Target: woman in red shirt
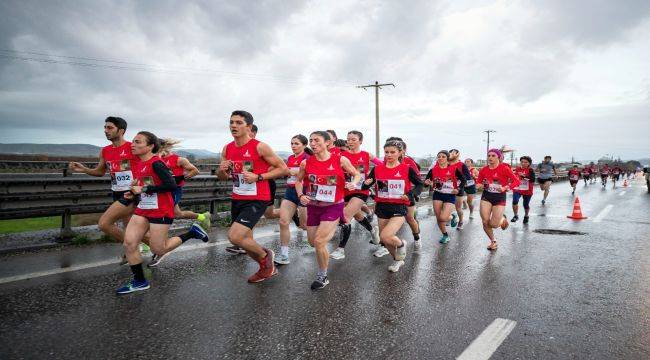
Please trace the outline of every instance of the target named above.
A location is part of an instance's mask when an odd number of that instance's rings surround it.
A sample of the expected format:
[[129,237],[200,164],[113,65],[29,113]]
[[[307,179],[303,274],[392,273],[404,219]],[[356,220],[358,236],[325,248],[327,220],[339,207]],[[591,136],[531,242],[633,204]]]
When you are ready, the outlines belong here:
[[[331,139],[329,134],[324,131],[315,131],[310,136],[310,146],[313,151],[314,155],[301,162],[295,185],[296,193],[302,204],[307,207],[307,227],[308,241],[315,249],[319,269],[316,280],[311,284],[311,290],[318,290],[324,288],[329,282],[327,276],[329,257],[327,245],[335,233],[339,221],[345,221],[344,212],[344,189],[353,190],[361,179],[359,172],[346,157],[331,154],[326,146]],[[352,177],[350,182],[345,182],[345,171]]]
[[529,156],[522,156],[520,159],[520,165],[514,169],[515,175],[519,177],[520,183],[518,187],[513,187],[512,210],[513,208],[514,215],[510,222],[515,222],[519,220],[518,213],[519,205],[519,201],[523,196],[523,205],[525,213],[522,223],[527,224],[529,220],[530,201],[532,197],[534,189],[534,184],[536,179],[534,169],[531,168],[532,160]]
[[149,245],[154,254],[161,256],[188,239],[195,238],[208,241],[208,234],[196,224],[192,226],[188,232],[177,237],[168,238],[168,231],[174,219],[174,205],[172,194],[177,186],[170,170],[155,153],[160,149],[159,139],[152,133],[145,131],[140,131],[134,138],[131,146],[133,155],[137,158],[133,165],[132,172],[135,179],[129,190],[124,196],[129,199],[136,199],[137,205],[125,231],[124,244],[126,257],[133,273],[133,280],[116,290],[118,295],[149,289],[149,283],[144,276],[139,246],[148,231],[150,236]]
[[476,179],[478,176],[478,169],[475,168],[473,159],[468,158],[464,161],[470,172],[471,178],[467,180],[465,191],[467,195],[465,201],[469,210],[469,218],[472,219],[474,218],[473,212],[474,210],[474,205],[473,201],[476,193]]
[[306,216],[305,208],[298,198],[295,187],[296,182],[301,163],[313,154],[311,150],[307,146],[308,140],[303,134],[299,134],[291,138],[291,149],[293,154],[288,157],[287,162],[287,166],[289,169],[289,175],[286,181],[286,186],[285,194],[280,206],[280,218],[279,222],[281,247],[280,250],[280,255],[275,258],[275,263],[281,265],[285,265],[290,263],[288,251],[289,250],[290,232],[289,225],[292,220],[298,214],[299,221],[295,224],[299,227],[305,228]]
[[510,167],[502,163],[502,153],[497,149],[489,149],[487,156],[487,160],[488,164],[480,170],[477,181],[477,185],[483,188],[483,192],[480,204],[480,213],[482,220],[484,230],[490,240],[490,244],[487,250],[497,250],[497,243],[493,231],[494,228],[501,227],[504,231],[508,226],[508,221],[504,214],[506,202],[506,192],[512,188],[517,188],[520,184],[519,178],[515,176]]
[[419,173],[411,168],[408,164],[399,161],[399,156],[403,146],[401,141],[389,141],[384,145],[385,157],[385,163],[375,166],[370,172],[364,182],[363,189],[369,189],[374,183],[376,192],[375,199],[375,213],[378,218],[378,223],[381,242],[393,257],[394,261],[387,269],[391,272],[397,272],[404,263],[406,252],[406,241],[397,237],[397,233],[404,223],[411,197],[420,195],[422,184]]

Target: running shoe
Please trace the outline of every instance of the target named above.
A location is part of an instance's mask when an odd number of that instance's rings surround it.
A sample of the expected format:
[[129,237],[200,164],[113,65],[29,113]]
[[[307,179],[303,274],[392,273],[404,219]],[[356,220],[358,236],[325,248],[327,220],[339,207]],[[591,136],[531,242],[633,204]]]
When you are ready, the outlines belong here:
[[267,255],[260,264],[259,270],[248,278],[248,283],[254,283],[261,282],[278,274],[277,270],[274,264],[274,260],[275,256],[273,251],[269,249],[265,249]]
[[407,243],[406,240],[402,240],[402,246],[397,248],[395,254],[395,260],[399,261],[403,261],[405,259],[406,255],[406,247]]
[[209,230],[211,227],[211,216],[212,216],[210,212],[205,212],[203,213],[204,217],[204,220],[200,221],[199,223],[202,228],[205,229]]
[[445,234],[443,234],[439,241],[439,243],[444,244],[448,243],[449,241],[449,236]]
[[169,253],[169,251],[161,256],[159,256],[155,254],[153,254],[150,262],[147,266],[150,268],[155,267],[157,267],[162,261]]
[[513,222],[513,223],[518,221],[519,218],[518,215],[514,215],[512,219],[511,218],[511,222]]
[[322,289],[329,284],[329,280],[328,280],[327,276],[317,276],[316,280],[310,285],[311,290],[318,290]]
[[523,224],[528,224],[529,220],[529,216],[524,216],[523,220]]
[[456,227],[458,223],[458,215],[455,213],[453,213],[452,216],[452,218],[450,222],[451,227]]
[[399,271],[399,270],[405,263],[405,262],[401,260],[399,261],[395,261],[389,266],[388,267],[388,271],[394,273]]
[[509,224],[509,223],[506,216],[504,215],[503,214],[503,219],[500,226],[502,230],[506,230],[508,228]]
[[384,256],[389,254],[389,251],[384,247],[382,246],[373,253],[373,256],[380,258]]
[[204,242],[208,242],[209,240],[208,233],[197,223],[193,223],[189,231],[193,236],[193,238],[199,239],[203,241]]
[[546,200],[543,199],[541,202],[542,205],[545,205]]
[[459,221],[457,226],[456,229],[458,230],[462,230],[463,226],[463,222],[461,221]]
[[473,212],[470,212],[469,217],[469,219],[474,219]]
[[378,226],[373,226],[372,229],[372,234],[371,243],[378,245],[380,242],[380,238]]
[[150,248],[147,244],[143,243],[141,243],[140,246],[140,252],[143,253],[147,253],[151,252]]
[[225,251],[234,254],[246,254],[246,251],[243,249],[235,245],[227,247],[226,247]]
[[116,293],[118,294],[116,295],[122,295],[132,293],[134,292],[146,290],[150,288],[150,284],[149,283],[146,279],[143,281],[137,281],[134,279],[129,282],[123,286],[117,289]]
[[414,243],[414,250],[416,250],[416,251],[421,249],[421,241],[419,240],[415,240]]
[[290,264],[289,256],[287,255],[282,255],[282,254],[280,255],[274,259],[275,264],[280,265],[286,265]]
[[330,258],[336,260],[340,260],[345,258],[345,253],[344,248],[337,248],[330,254]]

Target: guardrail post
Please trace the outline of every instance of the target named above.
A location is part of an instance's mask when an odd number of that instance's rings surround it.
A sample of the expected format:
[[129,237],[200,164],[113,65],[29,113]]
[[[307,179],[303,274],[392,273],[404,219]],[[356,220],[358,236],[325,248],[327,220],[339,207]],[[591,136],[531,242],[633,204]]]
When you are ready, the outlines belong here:
[[211,200],[213,201],[210,201],[210,210],[209,210],[213,217],[216,216],[216,209],[217,205],[215,200]]
[[68,242],[75,235],[72,229],[72,216],[70,210],[66,209],[63,214],[62,217],[61,232],[60,230],[59,241],[62,242]]
[[62,169],[62,175],[63,177],[67,177],[68,175],[68,170],[69,169],[66,168]]

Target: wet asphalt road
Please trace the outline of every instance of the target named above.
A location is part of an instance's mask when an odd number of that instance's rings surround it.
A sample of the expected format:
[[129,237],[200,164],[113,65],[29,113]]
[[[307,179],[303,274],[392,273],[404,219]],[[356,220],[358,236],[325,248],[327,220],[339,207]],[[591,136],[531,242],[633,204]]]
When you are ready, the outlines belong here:
[[[291,264],[280,268],[280,275],[262,284],[246,284],[246,277],[256,270],[256,265],[246,257],[225,254],[222,234],[218,237],[219,245],[206,247],[193,241],[183,246],[193,249],[172,254],[160,267],[148,273],[153,286],[149,291],[116,297],[113,290],[130,276],[129,268],[110,263],[120,251],[118,246],[105,245],[0,257],[0,359],[37,358],[90,358],[104,359],[133,358],[320,359],[345,358],[451,359],[459,356],[496,317],[513,320],[517,324],[491,358],[496,359],[650,359],[650,198],[640,181],[630,188],[602,190],[599,185],[577,186],[583,212],[591,219],[577,222],[566,219],[574,203],[566,182],[553,185],[547,206],[541,207],[538,189],[533,199],[531,223],[525,228],[520,222],[505,231],[497,231],[499,251],[490,253],[477,215],[462,231],[451,230],[452,239],[446,246],[436,243],[440,235],[426,211],[420,210],[424,245],[419,252],[413,252],[410,231],[401,232],[410,244],[405,266],[396,274],[388,273],[389,257],[374,258],[365,230],[356,225],[344,259],[330,263],[330,286],[316,294],[308,289],[317,269],[312,249],[292,240]],[[565,236],[536,234],[533,230],[542,228],[583,231],[587,235]],[[277,234],[268,229],[258,231],[268,235],[260,241],[274,248],[278,246]],[[63,266],[77,266],[90,263],[86,269],[41,277]],[[595,222],[594,218],[609,205],[614,207]],[[33,277],[25,280],[9,281],[11,276]],[[108,266],[90,266],[108,260]]]

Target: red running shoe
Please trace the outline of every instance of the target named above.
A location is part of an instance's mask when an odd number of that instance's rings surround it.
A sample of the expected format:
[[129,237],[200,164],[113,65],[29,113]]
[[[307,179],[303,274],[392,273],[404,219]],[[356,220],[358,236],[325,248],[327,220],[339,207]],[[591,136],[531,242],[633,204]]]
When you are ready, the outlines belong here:
[[267,252],[267,256],[260,262],[260,267],[258,271],[247,279],[249,283],[254,283],[261,282],[278,274],[278,272],[274,264],[274,251],[267,249],[263,249]]

